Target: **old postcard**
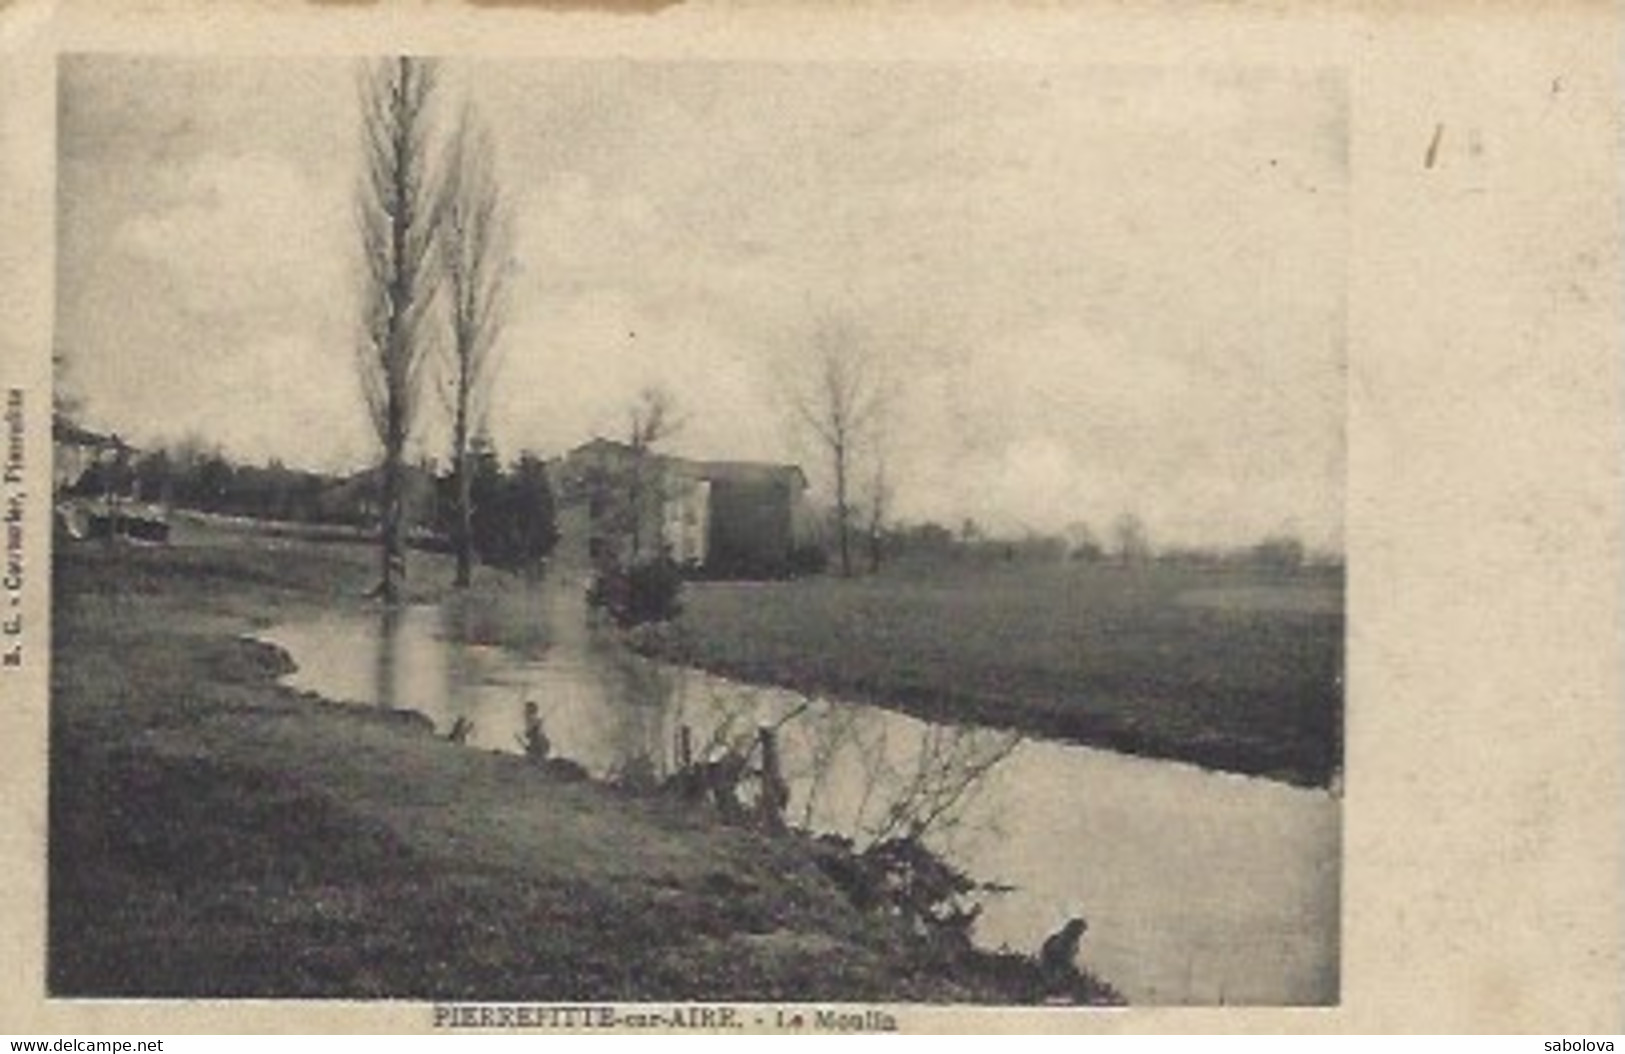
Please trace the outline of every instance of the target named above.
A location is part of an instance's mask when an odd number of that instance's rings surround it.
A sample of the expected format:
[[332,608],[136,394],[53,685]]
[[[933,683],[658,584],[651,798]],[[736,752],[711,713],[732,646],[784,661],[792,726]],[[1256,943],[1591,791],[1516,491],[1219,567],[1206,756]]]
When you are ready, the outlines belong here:
[[628,1031],[1619,1031],[1620,1017],[1618,21],[1602,7],[1482,16],[1215,8],[1177,18],[1117,7],[494,9],[107,12],[24,4],[2,11],[7,258],[4,663],[9,868],[6,1017],[21,1031],[623,1030]]

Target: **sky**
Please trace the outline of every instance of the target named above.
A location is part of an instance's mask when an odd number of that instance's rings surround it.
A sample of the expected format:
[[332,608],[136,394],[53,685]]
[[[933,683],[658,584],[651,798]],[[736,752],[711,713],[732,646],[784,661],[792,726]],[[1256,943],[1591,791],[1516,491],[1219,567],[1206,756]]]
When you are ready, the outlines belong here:
[[[488,428],[500,452],[555,454],[596,435],[619,436],[641,388],[667,387],[682,413],[672,453],[802,463],[819,494],[829,490],[828,459],[797,426],[791,404],[818,327],[835,319],[891,386],[885,448],[896,517],[956,524],[968,517],[997,532],[1056,531],[1081,520],[1103,534],[1122,512],[1140,516],[1159,545],[1238,545],[1284,529],[1328,550],[1342,548],[1348,163],[1346,83],[1332,72],[1278,68],[555,60],[446,64],[440,100],[448,117],[470,102],[491,130],[514,223],[511,294]],[[198,437],[240,458],[340,471],[377,458],[357,377],[357,64],[338,60],[180,59],[99,55],[64,57],[59,70],[57,347],[87,423],[146,446]],[[444,457],[448,429],[434,399],[426,399],[414,449]]]

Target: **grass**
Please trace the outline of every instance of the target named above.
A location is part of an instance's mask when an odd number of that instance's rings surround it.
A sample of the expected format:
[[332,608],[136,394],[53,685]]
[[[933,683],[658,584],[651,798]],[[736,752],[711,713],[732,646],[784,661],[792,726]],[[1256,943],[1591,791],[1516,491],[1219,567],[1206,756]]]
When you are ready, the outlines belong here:
[[1341,576],[1318,572],[1276,579],[1250,572],[1058,564],[1047,567],[955,567],[850,580],[823,578],[781,583],[691,584],[675,632],[650,638],[649,647],[667,657],[748,680],[878,702],[936,719],[1014,728],[1047,736],[1311,785],[1327,784],[1341,757],[1343,634]]
[[[731,826],[665,798],[635,798],[595,784],[564,782],[520,759],[449,745],[408,715],[328,703],[277,685],[288,657],[238,635],[246,628],[306,609],[361,603],[375,570],[370,548],[189,528],[166,549],[61,546],[55,567],[49,827],[48,988],[54,997],[294,997],[519,1000],[784,1000],[1013,1001],[1038,998],[1030,963],[947,956],[888,917],[858,911],[802,842]],[[496,637],[527,639],[525,586],[495,575],[478,581],[470,602]],[[414,553],[408,581],[419,600],[437,597],[451,579],[447,561]]]

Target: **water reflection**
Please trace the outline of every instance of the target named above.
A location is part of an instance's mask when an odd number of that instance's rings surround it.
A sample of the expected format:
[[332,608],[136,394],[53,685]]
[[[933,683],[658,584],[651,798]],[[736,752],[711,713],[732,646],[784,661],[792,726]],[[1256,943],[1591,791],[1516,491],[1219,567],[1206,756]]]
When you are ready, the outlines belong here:
[[762,813],[767,729],[783,785],[782,817],[794,826],[851,837],[860,847],[895,836],[919,836],[974,877],[1016,887],[988,900],[975,932],[980,943],[1032,951],[1069,916],[1089,918],[1084,960],[1136,1002],[1324,1003],[1337,994],[1338,812],[1328,794],[983,729],[932,724],[881,708],[809,698],[642,660],[586,625],[572,591],[542,589],[532,601],[548,632],[514,646],[500,636],[506,623],[473,603],[330,615],[276,628],[264,636],[290,651],[299,667],[290,682],[336,699],[418,711],[475,748],[521,753],[527,741],[527,707],[532,707],[553,756],[577,763],[595,778],[653,787],[690,766],[739,764],[735,801],[741,813]]
[[374,668],[374,697],[380,706],[389,709],[401,709],[401,700],[396,690],[397,680],[403,673],[405,664],[397,661],[401,652],[400,641],[403,613],[400,609],[390,606],[381,610]]
[[[921,723],[884,710],[831,703],[776,689],[753,687],[642,659],[585,628],[525,661],[494,645],[478,611],[464,603],[439,607],[381,608],[367,617],[333,615],[305,625],[280,627],[268,634],[297,657],[296,683],[338,698],[424,713],[440,733],[479,748],[518,753],[544,741],[549,753],[576,761],[597,778],[630,783],[664,783],[688,765],[742,758],[741,804],[752,810],[760,804],[764,772],[776,770],[783,778],[783,815],[795,826],[850,835],[861,844],[902,835],[922,836],[957,827],[988,773],[1016,752],[1022,741],[1015,733]],[[370,683],[358,685],[352,671],[359,666],[371,671]]]

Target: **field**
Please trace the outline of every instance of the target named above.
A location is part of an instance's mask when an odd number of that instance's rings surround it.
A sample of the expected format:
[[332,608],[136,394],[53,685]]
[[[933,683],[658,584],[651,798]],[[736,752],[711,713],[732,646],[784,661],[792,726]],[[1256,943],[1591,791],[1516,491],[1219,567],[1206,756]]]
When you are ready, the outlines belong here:
[[650,647],[666,656],[744,679],[880,702],[932,718],[1016,728],[1042,735],[1312,785],[1325,785],[1341,762],[1343,636],[1342,575],[1328,570],[1277,576],[1234,570],[1082,565],[956,567],[947,563],[933,571],[907,571],[851,580],[824,578],[781,583],[692,584],[674,634],[651,637]]

